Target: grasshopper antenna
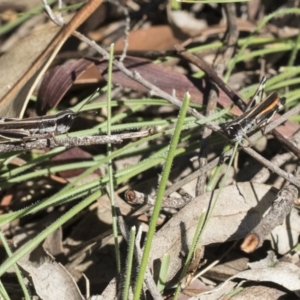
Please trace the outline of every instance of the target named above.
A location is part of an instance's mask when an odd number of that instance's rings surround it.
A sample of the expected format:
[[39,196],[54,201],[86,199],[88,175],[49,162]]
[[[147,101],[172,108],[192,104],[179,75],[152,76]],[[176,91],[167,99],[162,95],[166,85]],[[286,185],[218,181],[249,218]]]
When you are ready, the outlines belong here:
[[85,101],[84,102],[75,113],[76,118],[77,117],[82,108],[92,100],[94,99],[92,98],[96,95],[95,94],[101,89],[98,87],[89,98]]

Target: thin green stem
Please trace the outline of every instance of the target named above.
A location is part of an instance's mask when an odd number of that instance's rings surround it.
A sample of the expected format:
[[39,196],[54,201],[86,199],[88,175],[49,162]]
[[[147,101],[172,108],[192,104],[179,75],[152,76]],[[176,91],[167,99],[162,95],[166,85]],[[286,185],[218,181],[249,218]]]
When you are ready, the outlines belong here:
[[[23,277],[19,268],[17,264],[14,264],[13,268],[14,268],[18,281],[21,287],[24,294],[24,296],[26,300],[30,300],[31,298],[28,291],[24,281]],[[13,255],[4,235],[2,231],[0,229],[0,239],[8,256],[9,257],[11,257]]]
[[184,266],[181,272],[180,276],[179,283],[177,286],[176,291],[173,298],[175,300],[178,298],[181,288],[180,282],[184,277],[188,269],[197,245],[199,241],[201,234],[202,229],[204,225],[205,219],[205,214],[204,212],[200,215],[195,232],[192,243],[185,261]]
[[124,286],[123,299],[124,300],[130,299],[129,298],[129,291],[131,282],[132,274],[133,258],[134,252],[135,238],[136,232],[136,228],[137,227],[133,226],[130,231],[130,234],[128,244],[128,249],[126,263],[126,269]]
[[147,237],[141,262],[137,280],[134,293],[134,299],[139,300],[142,287],[146,270],[148,260],[151,249],[151,246],[154,235],[159,214],[161,207],[165,189],[167,184],[172,164],[175,154],[176,149],[179,139],[184,120],[189,104],[190,97],[187,95],[184,100],[183,103],[173,137],[172,137],[168,153],[164,167],[158,190],[157,196],[147,235]]
[[[116,260],[117,270],[119,274],[121,271],[121,262],[119,245],[118,238],[117,218],[115,198],[114,197],[114,180],[112,164],[112,159],[108,159],[108,174],[109,178],[108,185],[109,196],[111,204],[112,216],[112,226],[114,241],[114,245]],[[112,72],[114,49],[114,43],[110,47],[110,56],[108,68],[108,79],[107,102],[107,131],[108,135],[111,135],[111,101],[112,79]],[[112,145],[109,143],[107,146],[107,154],[109,158],[112,153]]]
[[[298,8],[287,8],[289,9],[285,9],[279,10],[268,15],[264,17],[251,34],[243,45],[240,50],[236,55],[231,61],[229,65],[229,67],[224,77],[224,81],[227,82],[237,62],[241,60],[245,50],[249,45],[251,40],[255,34],[259,32],[265,24],[266,24],[271,20],[276,17],[282,15],[290,14],[294,14],[299,15],[300,13],[300,9]],[[275,52],[279,51],[276,49],[274,49],[274,53]]]

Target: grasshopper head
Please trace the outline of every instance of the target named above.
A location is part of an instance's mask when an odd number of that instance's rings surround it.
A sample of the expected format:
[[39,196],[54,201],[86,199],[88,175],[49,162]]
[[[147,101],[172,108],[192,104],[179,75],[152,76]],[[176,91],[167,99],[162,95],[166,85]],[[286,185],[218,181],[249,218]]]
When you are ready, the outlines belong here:
[[241,124],[233,124],[227,125],[225,124],[221,126],[221,127],[224,133],[225,133],[228,138],[234,142],[240,140],[243,136],[243,131],[240,125]]
[[74,112],[73,111],[68,109],[62,112],[57,115],[57,129],[56,129],[58,133],[62,134],[68,131],[72,125],[74,120],[76,116]]

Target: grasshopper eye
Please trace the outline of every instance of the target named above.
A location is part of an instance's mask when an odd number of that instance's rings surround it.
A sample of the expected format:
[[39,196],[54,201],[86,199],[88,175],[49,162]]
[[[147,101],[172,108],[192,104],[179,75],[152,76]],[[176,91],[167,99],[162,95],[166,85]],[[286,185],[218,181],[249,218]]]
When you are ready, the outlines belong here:
[[72,125],[74,118],[76,117],[74,113],[70,111],[64,112],[62,112],[57,118],[57,127],[56,129],[58,133],[64,133],[68,131]]
[[238,127],[234,125],[229,125],[231,126],[224,126],[223,129],[224,133],[231,139],[233,139],[238,133],[239,129]]
[[63,121],[67,123],[68,122],[72,122],[74,120],[75,116],[74,114],[70,113],[68,113],[63,119]]

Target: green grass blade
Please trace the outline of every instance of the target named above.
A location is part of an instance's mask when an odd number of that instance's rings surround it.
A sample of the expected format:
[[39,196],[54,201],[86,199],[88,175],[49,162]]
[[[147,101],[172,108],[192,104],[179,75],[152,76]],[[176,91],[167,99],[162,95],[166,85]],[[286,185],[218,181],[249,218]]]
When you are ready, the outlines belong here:
[[136,230],[135,226],[133,226],[130,231],[130,234],[128,243],[128,247],[126,263],[126,269],[124,286],[123,295],[123,299],[125,300],[129,299],[129,293],[132,275],[132,271],[133,261],[134,250],[135,240]]
[[156,201],[150,223],[146,241],[142,258],[139,271],[134,293],[134,299],[139,300],[146,270],[148,260],[151,248],[151,245],[154,234],[155,233],[156,225],[161,207],[164,193],[166,187],[175,153],[175,152],[179,139],[184,120],[189,104],[190,97],[187,95],[184,100],[183,103],[173,137],[172,137],[167,158],[164,167],[158,190]]
[[[121,271],[121,262],[119,245],[118,238],[117,218],[116,209],[116,205],[114,195],[114,183],[112,163],[112,159],[108,159],[108,174],[109,178],[108,185],[109,196],[111,204],[112,218],[112,226],[114,241],[114,245],[116,260],[116,264],[118,273],[122,272]],[[114,46],[113,43],[110,47],[110,55],[109,59],[108,72],[108,79],[107,102],[107,131],[108,135],[111,135],[111,101],[112,79],[112,70],[114,50]],[[112,146],[109,142],[107,145],[107,152],[108,158],[112,153]]]

